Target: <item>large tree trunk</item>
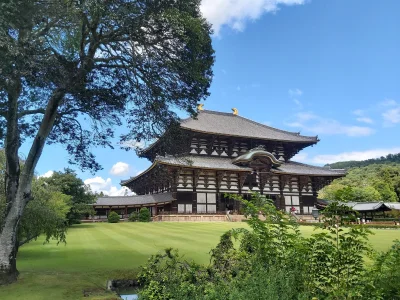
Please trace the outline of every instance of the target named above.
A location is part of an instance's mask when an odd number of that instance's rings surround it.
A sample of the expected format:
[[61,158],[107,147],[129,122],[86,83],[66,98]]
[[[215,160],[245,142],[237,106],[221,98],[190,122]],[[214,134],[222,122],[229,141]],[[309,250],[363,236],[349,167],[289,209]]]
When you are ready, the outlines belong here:
[[16,258],[18,249],[17,240],[18,223],[22,215],[23,209],[27,201],[19,194],[16,195],[15,204],[11,208],[5,220],[4,224],[3,229],[0,235],[0,285],[4,284],[8,284],[13,282],[17,279],[18,273],[16,266]]
[[31,184],[33,177],[35,168],[40,157],[47,138],[54,124],[55,119],[57,115],[57,109],[66,93],[62,90],[56,90],[49,101],[38,132],[33,142],[22,171],[20,171],[18,153],[20,139],[18,129],[18,116],[17,105],[19,93],[17,92],[13,93],[9,92],[7,124],[6,147],[6,202],[5,217],[0,229],[0,285],[14,282],[18,276],[18,272],[16,266],[16,257],[18,249],[17,241],[18,225],[26,205],[31,198]]

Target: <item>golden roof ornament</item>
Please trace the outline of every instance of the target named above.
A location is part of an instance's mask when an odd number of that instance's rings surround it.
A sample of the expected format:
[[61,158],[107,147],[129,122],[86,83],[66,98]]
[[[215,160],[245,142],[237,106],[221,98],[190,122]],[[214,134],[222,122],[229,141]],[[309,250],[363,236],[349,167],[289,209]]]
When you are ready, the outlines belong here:
[[203,105],[204,107],[204,104],[200,104],[197,106],[197,110],[199,111],[203,111],[204,110]]
[[234,115],[238,115],[238,109],[234,108],[232,108],[233,113]]

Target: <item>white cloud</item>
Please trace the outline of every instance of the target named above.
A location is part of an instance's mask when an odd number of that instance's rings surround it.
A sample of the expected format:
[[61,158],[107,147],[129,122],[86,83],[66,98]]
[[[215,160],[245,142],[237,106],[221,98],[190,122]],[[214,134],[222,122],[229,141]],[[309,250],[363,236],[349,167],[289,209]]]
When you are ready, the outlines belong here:
[[386,100],[386,107],[391,107],[391,108],[385,111],[382,115],[384,123],[383,125],[388,126],[392,126],[398,123],[400,123],[400,104],[393,100]]
[[141,171],[137,171],[135,174],[135,176],[137,176],[141,174],[141,173],[145,171],[143,170],[139,170]]
[[295,155],[291,160],[299,162],[307,162],[308,154],[304,153],[299,153]]
[[289,89],[289,91],[288,92],[290,97],[297,97],[302,96],[303,92],[303,91],[297,88],[295,89]]
[[356,118],[357,121],[363,123],[372,124],[374,123],[372,119],[367,117],[360,117]]
[[48,171],[42,175],[37,176],[40,178],[42,177],[47,178],[51,177],[54,173],[54,171],[50,170]]
[[378,158],[382,156],[385,156],[389,154],[393,154],[400,153],[400,147],[393,147],[395,148],[379,149],[373,149],[364,151],[342,152],[344,153],[335,154],[317,155],[307,161],[318,164],[325,164],[332,163],[340,161],[350,161],[348,160],[360,161],[369,159],[374,158]]
[[125,175],[129,173],[130,169],[130,168],[129,164],[122,162],[117,162],[117,163],[113,165],[110,171],[110,174],[117,176]]
[[398,105],[396,101],[392,99],[386,99],[378,104],[380,104],[380,106],[388,107],[392,106],[396,106]]
[[297,107],[301,109],[303,106],[300,100],[296,99],[293,99],[293,101],[296,105]]
[[287,125],[293,127],[297,127],[309,132],[316,134],[324,134],[331,135],[342,134],[353,137],[362,136],[369,136],[375,132],[373,128],[363,126],[345,125],[336,120],[322,117],[314,114],[310,112],[300,112],[302,113],[297,113],[292,121],[287,123]]
[[113,185],[112,182],[111,178],[103,179],[102,177],[96,176],[98,177],[90,178],[85,180],[84,183],[89,186],[93,192],[99,193],[103,192],[103,194],[110,196],[118,196],[131,195],[133,194],[129,189],[125,187],[121,187],[119,188]]
[[282,5],[290,6],[291,5],[299,5],[304,4],[307,0],[203,0],[200,7],[203,16],[212,24],[215,34],[218,35],[222,27],[225,25],[239,31],[244,31],[246,21],[259,19],[263,13],[276,13]]
[[133,140],[130,140],[122,142],[119,144],[123,147],[134,149],[143,149],[145,147],[145,143],[142,141]]
[[354,111],[353,110],[353,114],[357,116],[364,116],[364,110],[358,109]]
[[367,116],[366,115],[365,111],[360,109],[358,109],[354,111],[353,110],[353,114],[357,116],[356,121],[363,123],[372,124],[375,122],[372,119]]
[[297,108],[301,110],[303,108],[303,104],[302,103],[298,98],[302,96],[303,95],[303,91],[297,88],[293,89],[289,89],[288,92],[289,96],[295,104],[297,107]]

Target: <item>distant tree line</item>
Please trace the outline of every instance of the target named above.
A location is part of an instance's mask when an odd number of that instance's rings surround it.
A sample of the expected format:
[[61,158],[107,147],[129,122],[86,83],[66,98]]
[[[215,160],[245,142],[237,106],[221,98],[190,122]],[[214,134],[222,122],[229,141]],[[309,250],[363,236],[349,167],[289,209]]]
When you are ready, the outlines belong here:
[[379,158],[374,158],[366,160],[360,161],[347,161],[332,163],[333,164],[328,164],[325,166],[330,167],[336,169],[347,169],[357,167],[363,167],[368,166],[372,164],[384,164],[399,163],[400,165],[400,153],[396,153],[398,154],[388,154],[387,156],[383,156]]
[[334,180],[331,184],[322,189],[319,193],[319,198],[330,200],[334,200],[348,202],[348,201],[363,202],[373,202],[377,201],[392,202],[400,202],[400,162],[398,163],[372,164],[361,167],[354,167],[349,169],[348,173],[345,177]]

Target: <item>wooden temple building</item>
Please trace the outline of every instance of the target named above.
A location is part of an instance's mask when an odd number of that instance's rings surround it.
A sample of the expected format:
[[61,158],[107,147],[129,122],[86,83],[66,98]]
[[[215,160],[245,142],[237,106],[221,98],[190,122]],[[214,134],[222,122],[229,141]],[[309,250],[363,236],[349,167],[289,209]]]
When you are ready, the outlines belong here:
[[114,198],[110,197],[99,198],[94,209],[120,208],[122,215],[143,206],[151,208],[152,215],[163,214],[224,214],[228,211],[240,213],[240,204],[228,198],[226,194],[240,194],[247,198],[252,192],[258,192],[272,198],[278,208],[288,211],[293,207],[301,214],[309,214],[316,203],[318,191],[334,179],[345,175],[344,171],[309,165],[292,161],[291,158],[305,148],[317,144],[319,137],[305,136],[264,125],[238,115],[237,110],[233,109],[234,113],[228,113],[204,110],[200,105],[197,119],[188,118],[181,121],[179,128],[179,139],[171,141],[171,137],[166,133],[157,141],[141,152],[141,156],[150,160],[152,164],[149,168],[137,176],[122,181],[120,185],[128,187],[136,196]]

